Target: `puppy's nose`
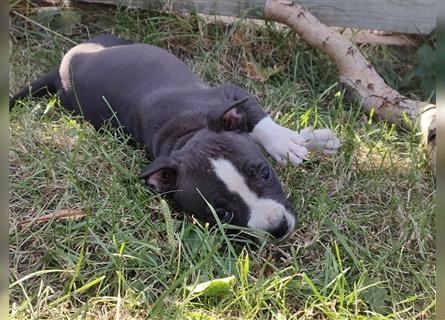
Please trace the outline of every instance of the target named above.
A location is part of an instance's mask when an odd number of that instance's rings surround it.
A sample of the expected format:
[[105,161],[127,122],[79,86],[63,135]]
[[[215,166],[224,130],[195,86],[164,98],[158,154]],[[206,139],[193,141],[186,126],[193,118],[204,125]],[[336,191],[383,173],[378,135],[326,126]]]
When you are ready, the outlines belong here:
[[269,231],[269,233],[273,235],[276,239],[279,239],[285,236],[289,231],[289,227],[287,219],[284,217],[283,217],[279,224],[276,227]]

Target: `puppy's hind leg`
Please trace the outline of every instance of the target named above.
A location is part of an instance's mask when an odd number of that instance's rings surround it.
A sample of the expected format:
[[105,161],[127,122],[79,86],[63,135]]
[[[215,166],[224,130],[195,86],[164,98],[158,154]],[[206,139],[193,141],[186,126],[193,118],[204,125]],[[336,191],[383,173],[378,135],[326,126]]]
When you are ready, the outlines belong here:
[[9,99],[9,110],[12,110],[15,104],[16,100],[24,98],[28,96],[32,96],[37,97],[43,96],[49,93],[57,93],[57,86],[59,79],[58,67],[50,72],[35,80],[31,82],[31,83]]

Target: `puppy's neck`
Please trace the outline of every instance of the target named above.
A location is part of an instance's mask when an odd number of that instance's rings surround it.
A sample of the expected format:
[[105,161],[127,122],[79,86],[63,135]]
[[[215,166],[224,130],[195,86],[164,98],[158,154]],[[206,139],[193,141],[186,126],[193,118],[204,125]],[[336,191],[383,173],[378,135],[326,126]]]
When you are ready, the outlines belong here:
[[193,112],[176,115],[178,116],[171,118],[168,122],[164,123],[152,139],[152,149],[150,153],[155,157],[163,155],[168,155],[175,151],[182,149],[187,142],[195,136],[197,132],[207,128],[207,120],[206,116],[198,112]]

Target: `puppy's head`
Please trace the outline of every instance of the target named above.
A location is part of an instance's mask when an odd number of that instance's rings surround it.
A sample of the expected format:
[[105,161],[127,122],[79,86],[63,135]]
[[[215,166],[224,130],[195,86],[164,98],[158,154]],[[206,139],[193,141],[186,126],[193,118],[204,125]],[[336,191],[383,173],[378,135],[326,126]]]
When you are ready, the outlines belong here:
[[270,233],[277,238],[282,238],[294,229],[295,221],[294,211],[290,203],[286,200],[279,180],[271,165],[264,156],[260,149],[248,136],[245,132],[246,128],[245,117],[242,111],[232,108],[225,113],[220,120],[220,127],[216,128],[209,123],[209,129],[201,130],[180,150],[167,157],[162,156],[157,158],[148,166],[139,175],[151,189],[157,192],[170,194],[178,209],[193,215],[203,222],[215,223],[215,219],[206,201],[210,203],[215,210],[221,222],[246,227],[264,230]]

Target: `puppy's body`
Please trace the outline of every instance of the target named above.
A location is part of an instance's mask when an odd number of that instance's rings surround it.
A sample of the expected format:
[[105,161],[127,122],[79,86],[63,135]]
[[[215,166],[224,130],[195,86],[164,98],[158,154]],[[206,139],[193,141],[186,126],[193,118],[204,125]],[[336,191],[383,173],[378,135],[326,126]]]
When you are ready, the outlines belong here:
[[181,61],[163,49],[144,44],[136,44],[111,36],[101,36],[73,48],[63,58],[59,68],[31,84],[31,90],[25,88],[11,99],[10,106],[19,98],[30,92],[44,93],[43,88],[59,93],[63,106],[84,116],[97,129],[110,120],[113,126],[122,128],[144,146],[149,154],[155,159],[140,175],[152,189],[158,192],[173,192],[173,199],[181,210],[194,214],[202,220],[212,222],[213,218],[201,194],[215,207],[222,220],[229,220],[234,224],[262,229],[280,237],[292,230],[295,221],[292,206],[284,197],[279,181],[254,141],[262,146],[282,165],[288,160],[297,165],[306,157],[306,144],[328,146],[327,151],[340,147],[338,141],[332,133],[319,132],[317,140],[313,130],[302,135],[277,125],[263,112],[253,97],[237,86],[228,84],[212,88],[206,85]]

